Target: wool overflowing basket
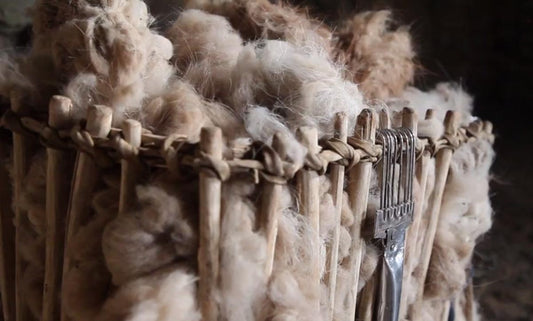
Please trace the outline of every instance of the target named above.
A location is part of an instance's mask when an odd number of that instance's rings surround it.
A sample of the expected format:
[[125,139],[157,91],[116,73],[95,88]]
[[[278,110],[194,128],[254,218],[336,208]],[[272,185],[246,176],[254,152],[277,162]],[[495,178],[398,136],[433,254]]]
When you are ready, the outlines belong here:
[[492,124],[472,116],[472,98],[457,84],[441,83],[428,92],[412,87],[416,66],[408,28],[392,26],[390,11],[360,12],[340,26],[328,26],[290,5],[262,0],[191,1],[162,35],[150,28],[153,21],[144,2],[137,0],[38,0],[33,10],[33,43],[28,52],[0,53],[0,248],[0,288],[4,321],[296,321],[321,320],[410,321],[481,320],[474,294],[472,256],[477,239],[490,228],[492,212],[489,196],[490,167],[494,158]]

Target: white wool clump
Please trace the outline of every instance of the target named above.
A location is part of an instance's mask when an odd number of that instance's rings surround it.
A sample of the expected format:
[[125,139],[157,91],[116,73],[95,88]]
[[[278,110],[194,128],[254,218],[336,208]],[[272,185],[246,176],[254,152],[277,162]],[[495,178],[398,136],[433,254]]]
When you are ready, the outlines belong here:
[[178,266],[172,266],[150,275],[125,284],[119,288],[108,300],[103,307],[98,317],[93,320],[99,321],[197,321],[201,320],[201,315],[198,309],[196,301],[196,278],[185,269]]
[[473,250],[478,237],[488,231],[491,225],[492,210],[489,197],[489,171],[494,155],[491,144],[483,140],[478,140],[464,145],[455,151],[450,168],[450,173],[447,181],[440,214],[438,227],[435,239],[425,292],[424,293],[427,298],[445,298],[455,296],[463,289],[467,280],[467,269],[470,263]]
[[459,84],[443,82],[437,84],[435,88],[429,91],[425,92],[414,87],[407,87],[400,97],[407,101],[410,107],[414,109],[421,118],[425,113],[427,109],[433,109],[437,119],[443,120],[447,110],[455,110],[461,112],[465,122],[470,122],[469,116],[471,116],[473,108],[473,99]]
[[102,247],[108,269],[112,275],[114,284],[119,285],[138,277],[152,272],[179,259],[191,258],[196,252],[195,247],[197,246],[196,233],[191,224],[180,201],[160,187],[156,186],[137,186],[137,193],[138,204],[132,212],[123,213],[107,225],[103,234]]
[[290,190],[284,185],[279,208],[280,213],[278,232],[272,277],[269,286],[268,294],[273,306],[272,316],[274,320],[320,320],[320,312],[319,307],[316,303],[320,298],[320,285],[309,281],[309,275],[312,275],[313,267],[307,263],[320,255],[322,251],[317,251],[321,244],[316,244],[316,235],[306,217],[296,212]]
[[249,198],[254,189],[254,184],[244,179],[235,178],[224,184],[222,216],[220,243],[220,299],[221,313],[225,320],[243,321],[248,320],[258,320],[265,303],[267,282],[264,272],[266,253],[266,239],[263,235],[254,231],[256,224],[256,208]]
[[239,53],[242,49],[242,40],[226,19],[220,16],[209,14],[199,10],[187,10],[182,12],[176,21],[166,32],[174,47],[174,55],[172,60],[178,69],[183,79],[189,82],[205,97],[212,98],[226,96],[231,90],[231,73],[237,61]]
[[241,53],[233,74],[234,89],[232,101],[228,104],[240,112],[244,112],[251,103],[264,106],[284,117],[290,129],[306,125],[318,127],[320,136],[332,135],[334,116],[338,112],[343,112],[347,115],[350,122],[349,128],[353,128],[356,116],[363,107],[363,99],[355,84],[343,80],[340,71],[327,57],[323,52],[312,47],[296,47],[287,42],[270,40],[248,44]]
[[258,106],[249,106],[246,110],[244,117],[245,128],[247,132],[254,140],[261,141],[270,145],[273,137],[276,133],[282,134],[285,138],[284,142],[286,145],[287,158],[292,161],[295,167],[300,167],[304,163],[307,153],[307,149],[297,141],[293,134],[285,124],[283,118],[264,107]]

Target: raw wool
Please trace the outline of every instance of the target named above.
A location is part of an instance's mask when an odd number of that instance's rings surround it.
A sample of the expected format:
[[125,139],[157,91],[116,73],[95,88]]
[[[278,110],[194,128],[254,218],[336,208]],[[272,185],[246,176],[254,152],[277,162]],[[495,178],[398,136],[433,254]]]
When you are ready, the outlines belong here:
[[300,168],[304,163],[307,153],[307,149],[298,142],[281,117],[264,107],[258,106],[248,106],[244,115],[244,121],[246,132],[250,135],[253,140],[260,141],[270,145],[273,137],[277,132],[284,136],[284,142],[286,145],[287,159],[293,163],[295,168]]
[[8,49],[2,49],[2,52],[0,52],[0,98],[8,99],[12,90],[16,88],[21,88],[27,93],[33,91],[33,87],[31,83],[20,70],[18,63]]
[[192,84],[205,98],[218,98],[223,97],[231,91],[231,74],[243,45],[241,38],[224,17],[206,13],[202,11],[191,9],[181,13],[176,21],[165,33],[174,46],[174,55],[172,59],[182,78]]
[[409,32],[407,27],[392,28],[391,12],[386,10],[359,13],[345,23],[345,25],[335,32],[336,48],[336,56],[338,61],[346,65],[348,71],[347,78],[360,85],[360,89],[367,99],[386,99],[399,96],[408,84],[413,81],[415,70],[415,65],[413,61],[415,55]]
[[205,0],[185,0],[186,7],[200,9],[226,17],[234,28],[240,33],[242,38],[246,40],[271,39],[279,39],[284,40],[298,47],[304,47],[309,45],[318,46],[324,51],[328,53],[332,51],[331,44],[332,34],[330,29],[324,24],[311,18],[304,10],[300,10],[284,2],[280,1],[276,3],[272,3],[267,0],[217,0],[213,1]]
[[[65,273],[64,291],[62,297],[62,302],[67,316],[74,321],[87,321],[95,319],[107,297],[109,288],[111,284],[111,276],[106,266],[102,249],[102,235],[105,227],[117,214],[118,208],[119,192],[114,177],[105,177],[106,181],[106,187],[97,189],[93,194],[92,209],[92,215],[86,219],[72,237],[66,249],[71,261],[71,266]],[[112,169],[107,173],[103,176],[115,175]]]
[[349,128],[353,128],[356,116],[363,107],[362,97],[355,84],[342,79],[340,70],[330,61],[326,55],[315,47],[297,47],[287,42],[275,40],[267,40],[246,45],[240,55],[233,76],[234,90],[232,100],[229,105],[242,114],[251,105],[258,105],[266,107],[285,118],[289,128],[293,130],[298,127],[306,125],[318,127],[320,137],[333,134],[334,113],[344,112],[348,117],[350,123]]
[[436,237],[433,247],[431,262],[428,272],[428,277],[424,294],[428,298],[447,298],[457,296],[466,284],[467,278],[467,269],[470,263],[473,250],[478,237],[488,231],[491,225],[492,210],[489,197],[489,170],[493,160],[494,153],[489,142],[483,140],[479,140],[464,145],[455,151],[450,168],[450,172],[444,194]]
[[122,213],[106,226],[102,240],[102,247],[107,267],[112,275],[113,284],[119,286],[129,281],[151,273],[165,266],[180,260],[191,260],[195,254],[197,245],[197,236],[192,224],[190,214],[186,209],[175,193],[169,194],[172,189],[155,185],[137,187],[138,206],[131,212]]
[[78,92],[72,96],[74,107],[73,117],[80,120],[84,117],[88,103],[108,105],[114,109],[114,125],[119,124],[127,114],[137,113],[145,98],[160,94],[166,87],[168,80],[174,73],[169,61],[172,55],[172,46],[169,40],[149,30],[151,20],[144,2],[139,0],[125,1],[119,0],[106,2],[94,1],[76,1],[69,5],[57,0],[42,0],[37,3],[33,11],[36,23],[34,41],[32,51],[26,62],[27,66],[42,65],[38,70],[48,70],[29,78],[47,78],[42,75],[50,74],[56,82],[48,85],[56,88],[56,94],[60,87],[65,87],[64,92],[71,94]]
[[273,307],[271,314],[273,320],[321,320],[321,312],[315,303],[319,301],[321,289],[318,284],[309,281],[309,276],[312,272],[312,268],[309,263],[314,256],[320,255],[320,251],[315,251],[321,246],[315,242],[315,234],[307,218],[296,211],[295,197],[293,197],[289,186],[284,186],[279,207],[280,213],[273,271],[268,290],[268,295]]
[[[419,135],[423,134],[428,137],[439,136],[443,135],[435,130],[443,128],[437,124],[442,123],[448,110],[455,110],[460,112],[463,124],[467,124],[473,120],[472,114],[473,106],[473,98],[457,83],[442,82],[437,84],[435,88],[429,91],[425,92],[414,87],[407,87],[400,98],[408,102],[408,106],[414,109],[419,116]],[[435,113],[435,119],[431,121],[423,120],[422,117],[425,113],[427,109],[433,109]],[[426,134],[426,131],[431,132]]]
[[151,130],[155,133],[165,135],[183,135],[187,136],[187,140],[194,143],[199,141],[201,129],[202,127],[217,126],[221,128],[225,134],[231,137],[239,135],[243,132],[242,122],[237,117],[230,109],[216,102],[209,102],[199,95],[191,85],[182,81],[178,80],[173,82],[165,92],[160,96],[152,100],[142,108],[141,117],[145,127]]
[[[352,287],[353,277],[350,270],[350,255],[355,255],[357,249],[351,248],[351,241],[350,228],[353,223],[354,219],[348,199],[348,196],[345,192],[344,201],[343,212],[347,211],[350,221],[342,222],[342,226],[347,234],[346,241],[348,244],[339,243],[341,248],[345,247],[345,257],[339,256],[339,262],[336,293],[335,292],[336,310],[334,311],[336,319],[346,319],[352,312],[348,310],[351,306],[350,300],[352,300]],[[365,240],[361,243],[362,259],[359,274],[359,278],[356,291],[360,292],[364,287],[373,275],[379,262],[380,250],[372,241],[368,229],[371,225],[376,211],[379,205],[379,192],[377,175],[377,171],[373,170],[368,200],[367,219],[361,223],[363,227],[363,233]]]
[[20,201],[18,205],[23,214],[20,221],[16,222],[17,226],[17,232],[20,233],[20,242],[18,249],[23,262],[22,281],[22,286],[21,290],[24,300],[23,304],[26,304],[35,320],[40,319],[42,308],[42,297],[44,277],[46,218],[45,206],[46,184],[46,170],[47,160],[45,151],[39,150],[31,159],[31,164],[23,181]]
[[102,321],[201,321],[201,316],[196,301],[196,292],[195,277],[185,268],[175,264],[146,276],[127,283],[122,286],[108,299],[99,315],[95,320]]
[[249,178],[236,176],[224,184],[223,189],[222,217],[220,241],[220,308],[222,319],[235,321],[256,320],[261,320],[265,303],[267,283],[264,273],[266,254],[266,241],[265,236],[253,230],[256,225],[256,214],[257,210],[251,198],[255,186]]

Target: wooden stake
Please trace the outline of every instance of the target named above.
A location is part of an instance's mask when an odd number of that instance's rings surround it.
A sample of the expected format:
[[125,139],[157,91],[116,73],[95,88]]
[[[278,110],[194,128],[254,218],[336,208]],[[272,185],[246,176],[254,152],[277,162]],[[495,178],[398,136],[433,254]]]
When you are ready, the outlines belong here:
[[[358,320],[367,321],[372,321],[374,316],[375,308],[374,303],[375,305],[376,290],[378,282],[379,273],[375,273],[380,269],[381,262],[380,262],[375,272],[374,272],[365,286],[361,291],[361,294],[359,300],[359,306],[355,309],[357,310]],[[391,129],[391,121],[389,111],[384,108],[379,112],[379,129]]]
[[[25,264],[20,252],[19,248],[23,241],[19,229],[22,224],[26,214],[20,207],[21,197],[23,189],[23,182],[26,174],[29,168],[30,154],[31,156],[30,147],[31,149],[29,138],[17,133],[13,133],[13,166],[14,198],[15,222],[16,229],[15,242],[15,320],[20,321],[25,321],[29,319],[31,315],[28,307],[25,302],[25,298],[22,295],[22,276],[25,268]],[[18,114],[24,114],[22,103],[22,93],[17,91],[11,92],[11,107],[12,111]]]
[[[73,164],[74,159],[71,151],[59,150],[51,148],[47,148],[47,173],[46,196],[46,247],[45,270],[43,294],[42,321],[55,321],[60,319],[60,293],[63,263],[65,232],[65,222],[68,209],[69,195]],[[56,129],[67,129],[72,125],[70,115],[72,107],[72,102],[67,97],[59,96],[53,96],[50,101],[49,108],[49,126]]]
[[[199,280],[198,297],[203,321],[218,321],[218,308],[216,302],[215,290],[218,286],[219,272],[219,252],[220,230],[221,202],[221,181],[211,169],[205,168],[200,171],[199,177],[200,187],[200,195],[199,199],[200,203],[198,266],[200,279]],[[200,146],[202,152],[218,160],[222,160],[222,153],[223,149],[222,134],[220,128],[209,127],[202,129],[201,133]]]
[[[267,242],[267,249],[265,269],[265,273],[267,280],[270,278],[272,272],[273,266],[276,242],[278,230],[278,222],[280,213],[278,208],[282,190],[282,185],[271,182],[265,181],[261,203],[260,216],[262,220],[262,226]],[[283,141],[284,139],[281,133],[276,133],[273,138],[273,148],[283,160],[286,156],[286,150]]]
[[[0,166],[0,182],[4,182],[0,186],[0,277],[0,290],[2,301],[3,320],[8,321],[15,321],[15,227],[13,224],[14,218],[14,214],[11,208],[12,197],[12,193],[9,174],[5,166]],[[8,145],[0,141],[0,159],[6,159],[8,156]]]
[[452,303],[448,300],[446,300],[442,305],[442,313],[440,319],[442,321],[448,321],[449,317],[450,310],[451,304]]
[[[319,215],[320,201],[319,197],[320,191],[320,183],[318,173],[313,170],[302,169],[298,175],[298,186],[300,206],[300,213],[308,218],[310,224],[313,231],[313,242],[317,247],[314,253],[319,253],[320,240],[319,231],[320,218]],[[316,128],[306,126],[298,129],[296,134],[297,138],[302,145],[307,148],[309,154],[315,154],[319,152],[320,148],[318,144],[318,136]],[[307,263],[313,268],[308,278],[310,282],[318,291],[320,288],[320,264],[318,255],[312,255],[312,261]],[[320,303],[318,299],[315,306],[318,310],[320,307]]]
[[[66,274],[70,268],[70,262],[69,245],[72,241],[72,237],[77,233],[81,225],[86,222],[90,213],[91,203],[93,192],[100,178],[99,169],[92,156],[84,152],[78,152],[74,172],[73,182],[71,187],[70,202],[67,217],[67,225],[65,251],[63,269],[63,287]],[[112,120],[112,111],[109,107],[98,105],[93,105],[88,108],[86,130],[91,136],[103,138],[107,136],[111,128]],[[62,321],[67,320],[64,309],[62,309],[61,318]]]
[[[347,320],[351,321],[355,320],[357,293],[363,250],[362,224],[366,216],[369,190],[371,177],[372,162],[360,162],[351,169],[349,175],[349,184],[348,189],[350,205],[354,216],[354,222],[351,228],[351,235],[352,239],[351,250],[351,254],[349,260],[349,274],[352,278],[350,282],[351,287],[349,295],[349,309],[350,313],[347,317]],[[369,140],[374,143],[378,119],[377,113],[369,109],[364,109],[357,118],[357,124],[355,130],[356,136],[363,139]]]
[[[429,152],[424,152],[421,157],[416,163],[416,179],[419,184],[418,194],[415,200],[415,207],[413,213],[413,222],[408,228],[406,234],[405,259],[404,263],[403,286],[407,285],[410,281],[412,271],[414,267],[414,263],[416,256],[416,251],[418,236],[422,214],[424,207],[424,202],[429,166]],[[402,126],[411,129],[416,137],[417,135],[417,117],[413,110],[409,108],[403,109]],[[407,295],[402,295],[400,303],[400,318],[404,317],[407,311]]]
[[[135,198],[135,187],[142,175],[142,165],[138,158],[133,159],[121,159],[121,181],[120,190],[119,211],[119,215],[121,215],[126,211],[131,209],[134,203],[133,202]],[[124,120],[122,131],[125,141],[129,143],[132,147],[139,148],[141,144],[142,126],[140,122],[132,119]]]
[[[341,217],[343,202],[344,181],[345,167],[338,164],[332,164],[330,177],[332,186],[332,190],[331,192],[335,206],[335,226],[333,232],[331,243],[326,247],[327,255],[326,270],[324,278],[324,281],[328,289],[328,320],[334,320],[334,313],[336,286],[337,277],[339,244],[341,223]],[[348,119],[344,113],[337,113],[335,121],[335,133],[334,137],[346,143],[348,134]]]
[[377,279],[379,275],[379,266],[372,275],[362,290],[361,296],[359,300],[359,305],[357,308],[358,321],[372,321],[374,313],[376,307],[375,305],[376,297]]
[[[440,210],[444,190],[448,174],[450,164],[453,153],[451,149],[446,148],[439,151],[436,156],[435,185],[428,206],[428,228],[424,238],[420,260],[419,288],[417,292],[417,299],[410,314],[412,319],[417,319],[420,314],[424,292],[424,287],[430,261],[435,236],[439,220]],[[458,129],[459,119],[459,113],[455,111],[448,111],[446,115],[444,123],[445,129],[445,133],[449,135],[455,135]]]

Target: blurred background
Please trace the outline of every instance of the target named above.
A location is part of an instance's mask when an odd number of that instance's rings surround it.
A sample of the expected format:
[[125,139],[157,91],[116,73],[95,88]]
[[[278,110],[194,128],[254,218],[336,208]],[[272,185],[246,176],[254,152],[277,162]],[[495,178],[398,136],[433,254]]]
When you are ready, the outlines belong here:
[[[533,120],[530,110],[533,99],[533,0],[527,0],[454,0],[440,1],[406,0],[292,0],[295,4],[309,7],[312,14],[326,21],[334,21],[360,11],[380,9],[392,9],[399,24],[406,24],[410,26],[418,56],[419,70],[415,85],[427,89],[432,88],[438,81],[454,81],[460,83],[475,99],[475,115],[493,121],[497,139],[495,145],[497,156],[493,169],[492,196],[494,211],[494,224],[492,230],[480,240],[475,255],[475,290],[481,304],[481,312],[485,320],[512,321],[533,321]],[[22,50],[28,45],[31,34],[30,20],[25,9],[32,4],[33,0],[0,0],[0,51],[14,45]],[[162,28],[179,13],[180,1],[156,0],[147,0],[153,15],[159,19],[156,28]]]

